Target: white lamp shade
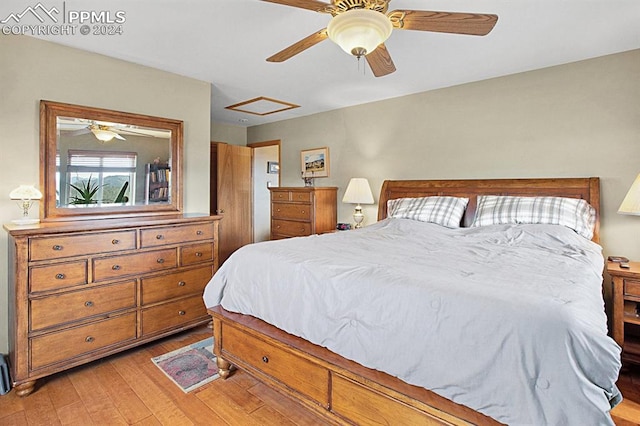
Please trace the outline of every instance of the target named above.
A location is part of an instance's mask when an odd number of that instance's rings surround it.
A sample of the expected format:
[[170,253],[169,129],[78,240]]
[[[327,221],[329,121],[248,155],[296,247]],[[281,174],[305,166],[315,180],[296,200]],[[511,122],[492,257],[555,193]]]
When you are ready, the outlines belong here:
[[15,200],[37,200],[42,199],[42,193],[32,185],[20,185],[19,187],[11,191],[9,195],[10,199]]
[[627,193],[619,208],[618,213],[622,214],[635,215],[640,215],[640,175],[638,175],[630,188]]
[[335,16],[329,23],[327,30],[328,37],[342,48],[345,52],[356,56],[365,55],[371,53],[381,44],[388,39],[392,31],[393,27],[388,17],[384,13],[369,9],[352,9]]
[[346,203],[361,204],[373,204],[374,200],[367,178],[352,178],[348,185],[344,196],[342,202]]
[[116,133],[112,131],[100,129],[91,129],[91,130],[97,139],[103,142],[108,142],[112,140],[116,135]]

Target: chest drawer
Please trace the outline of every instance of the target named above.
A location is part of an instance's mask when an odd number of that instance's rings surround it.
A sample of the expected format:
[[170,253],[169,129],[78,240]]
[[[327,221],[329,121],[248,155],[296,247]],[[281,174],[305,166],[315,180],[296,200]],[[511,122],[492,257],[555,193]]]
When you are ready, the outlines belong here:
[[222,334],[223,338],[223,352],[244,354],[244,359],[254,368],[275,379],[290,388],[310,398],[324,406],[328,406],[329,396],[328,382],[330,373],[324,368],[292,353],[269,344],[248,334],[242,332],[234,327],[223,324]]
[[31,353],[31,369],[36,369],[62,361],[67,361],[76,357],[120,343],[121,344],[136,338],[136,313],[131,313],[125,315],[70,329],[37,337],[30,339]]
[[81,260],[81,261],[62,263],[44,266],[35,266],[29,268],[29,291],[34,293],[53,290],[85,284],[88,282],[87,269],[87,260]]
[[192,241],[196,241],[214,238],[214,224],[210,222],[206,223],[185,225],[179,225],[168,227],[161,227],[141,230],[141,247],[153,247],[162,245],[175,244]]
[[271,189],[271,197],[272,201],[282,201],[286,202],[290,201],[297,202],[303,202],[310,203],[311,201],[312,195],[310,191],[295,191],[283,190]]
[[142,253],[117,256],[95,259],[93,261],[93,265],[94,281],[99,281],[132,275],[152,272],[177,267],[177,255],[175,247],[170,249],[159,250]]
[[136,308],[136,300],[135,281],[82,290],[31,300],[31,330],[37,330],[86,318],[128,308]]
[[210,319],[206,310],[201,294],[195,296],[164,304],[142,310],[142,332],[143,336],[178,327],[193,320],[204,319]]
[[149,278],[141,278],[141,284],[142,304],[147,305],[178,297],[194,294],[202,295],[204,288],[214,274],[213,265],[181,272],[177,272]]
[[284,220],[276,220],[272,220],[271,229],[273,234],[277,234],[289,236],[306,236],[311,235],[311,224],[308,222],[288,221]]
[[204,243],[200,244],[196,244],[192,245],[184,246],[180,248],[180,264],[183,266],[195,264],[210,261],[212,261],[214,257],[213,256],[214,250],[213,243]]
[[625,279],[624,282],[624,295],[627,296],[631,296],[640,297],[640,281],[631,280],[629,279]]
[[83,255],[134,249],[136,248],[136,237],[134,229],[129,231],[123,231],[103,233],[95,233],[75,235],[63,235],[39,238],[30,238],[29,245],[30,260],[34,261],[60,258]]
[[310,221],[311,219],[311,206],[304,204],[296,204],[276,203],[272,203],[272,217],[278,219],[290,219]]

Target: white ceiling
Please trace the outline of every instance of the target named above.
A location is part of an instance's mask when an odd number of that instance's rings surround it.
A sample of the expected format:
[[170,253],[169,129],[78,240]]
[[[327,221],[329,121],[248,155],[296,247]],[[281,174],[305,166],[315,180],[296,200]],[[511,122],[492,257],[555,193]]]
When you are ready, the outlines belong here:
[[[51,41],[195,78],[212,84],[212,120],[243,126],[251,126],[384,99],[506,75],[640,48],[640,0],[393,0],[389,9],[407,9],[498,14],[499,19],[493,31],[484,37],[395,30],[386,44],[396,65],[397,72],[381,78],[375,78],[363,60],[360,64],[328,39],[283,63],[268,63],[264,59],[326,26],[331,15],[255,0],[81,0],[64,1],[65,10],[123,10],[127,21],[122,25],[123,36],[82,35],[41,37]],[[300,105],[300,108],[265,116],[229,111],[223,107],[261,96],[273,98]],[[0,10],[0,20],[12,12],[18,12],[38,1],[3,0]],[[63,2],[42,0],[43,5],[50,7]]]

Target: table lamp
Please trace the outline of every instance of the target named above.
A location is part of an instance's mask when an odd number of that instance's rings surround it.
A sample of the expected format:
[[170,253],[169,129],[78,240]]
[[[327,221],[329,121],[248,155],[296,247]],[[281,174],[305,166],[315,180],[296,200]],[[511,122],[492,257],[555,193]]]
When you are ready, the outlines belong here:
[[353,216],[355,223],[355,228],[361,228],[364,217],[362,210],[361,204],[373,204],[374,202],[373,196],[367,178],[352,178],[348,185],[344,196],[341,202],[348,203],[357,204]]
[[638,175],[628,191],[619,208],[618,212],[619,214],[636,215],[640,215],[640,175]]
[[19,187],[10,192],[9,197],[13,200],[18,200],[18,204],[23,213],[23,218],[14,220],[11,222],[20,225],[39,223],[39,219],[32,219],[28,217],[30,209],[34,200],[38,200],[42,199],[42,193],[32,185],[20,185]]

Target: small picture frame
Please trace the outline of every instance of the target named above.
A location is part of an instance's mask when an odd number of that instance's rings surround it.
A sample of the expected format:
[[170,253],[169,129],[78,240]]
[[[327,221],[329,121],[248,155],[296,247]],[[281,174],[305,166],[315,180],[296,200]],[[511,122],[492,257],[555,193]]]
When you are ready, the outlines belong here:
[[277,162],[276,162],[271,161],[267,162],[267,173],[270,174],[278,174],[279,172],[279,163]]
[[329,157],[329,147],[323,147],[306,150],[301,150],[301,172],[302,178],[307,178],[328,177],[329,175],[330,162]]

